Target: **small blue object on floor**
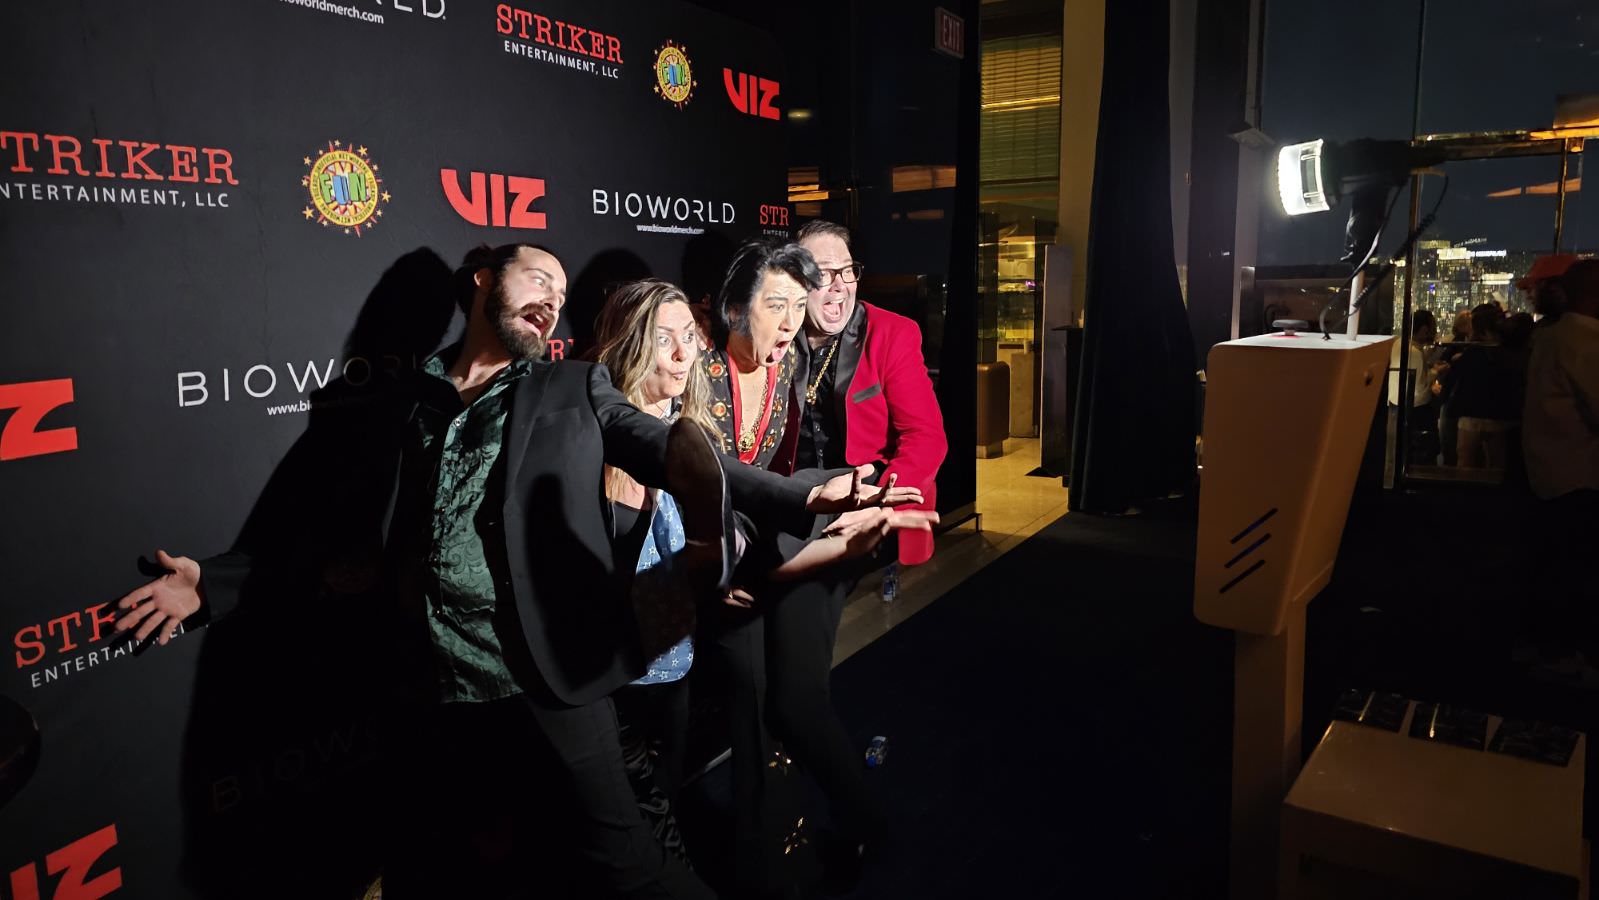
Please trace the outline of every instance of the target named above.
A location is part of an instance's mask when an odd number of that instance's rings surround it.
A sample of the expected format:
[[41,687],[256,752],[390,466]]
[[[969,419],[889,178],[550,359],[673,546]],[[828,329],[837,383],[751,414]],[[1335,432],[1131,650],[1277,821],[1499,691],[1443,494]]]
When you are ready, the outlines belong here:
[[873,737],[865,753],[865,763],[870,768],[875,768],[885,764],[888,749],[886,736],[879,735]]

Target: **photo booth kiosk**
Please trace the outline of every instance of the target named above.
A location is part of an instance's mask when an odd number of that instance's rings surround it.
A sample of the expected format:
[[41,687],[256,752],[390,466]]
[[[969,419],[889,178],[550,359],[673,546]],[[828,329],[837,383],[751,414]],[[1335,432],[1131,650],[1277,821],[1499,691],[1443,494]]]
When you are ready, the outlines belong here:
[[1198,620],[1236,632],[1231,881],[1233,898],[1275,896],[1279,809],[1300,767],[1306,606],[1329,581],[1341,539],[1360,462],[1389,360],[1389,336],[1337,336],[1284,332],[1224,342],[1211,349],[1208,362],[1194,607]]
[[[1284,333],[1219,343],[1210,354],[1195,582],[1195,617],[1236,633],[1232,786],[1231,897],[1236,898],[1458,897],[1581,898],[1588,896],[1587,848],[1581,834],[1586,737],[1569,729],[1466,713],[1481,731],[1471,740],[1440,734],[1447,706],[1386,695],[1368,697],[1357,721],[1334,721],[1300,772],[1306,606],[1329,582],[1389,358],[1388,336],[1337,337]],[[1366,724],[1379,703],[1391,707],[1392,723]],[[1528,744],[1519,751],[1504,746],[1513,739]]]

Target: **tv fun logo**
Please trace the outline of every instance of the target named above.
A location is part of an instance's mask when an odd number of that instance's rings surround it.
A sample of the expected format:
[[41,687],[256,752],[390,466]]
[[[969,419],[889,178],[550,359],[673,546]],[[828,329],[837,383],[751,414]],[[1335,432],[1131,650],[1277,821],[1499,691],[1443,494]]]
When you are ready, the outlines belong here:
[[385,212],[381,205],[391,200],[391,194],[384,189],[378,165],[370,160],[367,148],[334,140],[325,147],[303,158],[303,163],[309,167],[309,173],[300,182],[308,191],[311,204],[301,211],[306,220],[314,220],[324,227],[332,226],[341,228],[344,234],[361,235],[363,228],[372,229]]
[[654,66],[656,77],[654,93],[681,110],[691,100],[694,86],[692,67],[685,48],[670,40],[658,50]]

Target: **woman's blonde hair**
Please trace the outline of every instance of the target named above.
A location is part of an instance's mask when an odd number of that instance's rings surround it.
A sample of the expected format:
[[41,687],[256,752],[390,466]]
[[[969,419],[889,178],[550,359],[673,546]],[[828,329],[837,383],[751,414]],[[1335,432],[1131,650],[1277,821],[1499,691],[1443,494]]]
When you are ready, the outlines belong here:
[[[643,386],[656,367],[656,314],[663,305],[676,302],[689,305],[687,296],[680,288],[664,280],[649,278],[619,284],[611,290],[596,320],[593,358],[608,368],[614,385],[630,403],[642,409],[644,405]],[[710,384],[697,360],[688,373],[679,416],[698,423],[713,435],[718,433],[709,411]],[[615,499],[631,479],[619,470],[608,469],[606,480],[607,495]]]

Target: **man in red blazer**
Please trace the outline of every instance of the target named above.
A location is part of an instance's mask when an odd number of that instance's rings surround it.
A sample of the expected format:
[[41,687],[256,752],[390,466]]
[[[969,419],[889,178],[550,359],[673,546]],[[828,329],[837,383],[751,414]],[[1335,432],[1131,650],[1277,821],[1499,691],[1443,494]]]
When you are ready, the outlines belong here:
[[[915,321],[857,299],[858,280],[863,267],[852,258],[848,230],[835,223],[816,219],[801,228],[796,241],[813,255],[823,275],[823,287],[808,298],[805,329],[809,352],[795,389],[803,392],[797,465],[804,466],[825,460],[839,464],[875,464],[882,478],[896,474],[900,485],[921,488],[928,510],[936,506],[935,476],[948,451],[941,412],[922,354],[922,335]],[[909,566],[927,561],[933,551],[931,532],[903,532],[900,537],[900,562]]]
[[[881,480],[894,474],[899,485],[919,487],[932,509],[936,474],[948,450],[942,418],[922,354],[920,330],[912,320],[857,300],[857,284],[862,268],[852,257],[847,228],[818,219],[800,229],[796,241],[813,256],[822,274],[822,287],[807,298],[804,351],[795,372],[796,466],[873,464]],[[791,755],[806,766],[828,797],[835,834],[821,846],[838,888],[857,878],[861,863],[886,835],[888,815],[865,780],[861,752],[839,721],[829,699],[831,662],[844,602],[860,571],[827,575],[786,588],[771,599],[765,611],[769,725]],[[932,534],[900,533],[899,557],[907,565],[926,561],[932,553]]]

